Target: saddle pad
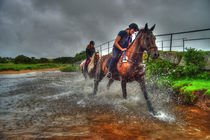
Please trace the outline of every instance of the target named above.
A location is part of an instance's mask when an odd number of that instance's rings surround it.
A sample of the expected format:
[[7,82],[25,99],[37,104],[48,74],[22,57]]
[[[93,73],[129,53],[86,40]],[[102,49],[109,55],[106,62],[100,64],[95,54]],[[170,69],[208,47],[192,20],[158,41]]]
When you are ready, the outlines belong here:
[[88,65],[90,63],[91,59],[90,57],[86,62]]

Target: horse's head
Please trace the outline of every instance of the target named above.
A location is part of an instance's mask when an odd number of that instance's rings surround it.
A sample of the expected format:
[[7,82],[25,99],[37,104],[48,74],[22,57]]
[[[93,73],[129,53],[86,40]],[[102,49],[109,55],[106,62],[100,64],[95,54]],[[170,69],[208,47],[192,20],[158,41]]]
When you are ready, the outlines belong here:
[[100,59],[100,55],[99,52],[95,52],[92,56],[91,60],[88,66],[88,72],[89,72],[96,68],[96,66]]
[[143,50],[146,50],[148,55],[150,55],[152,59],[157,59],[159,57],[159,53],[155,42],[156,39],[154,35],[153,36],[153,31],[155,27],[155,25],[153,25],[149,30],[147,23],[144,28],[145,29],[141,29],[140,32],[142,32],[142,37],[143,41],[141,46],[143,47]]
[[100,59],[100,55],[98,51],[96,52],[95,52],[94,56],[95,54],[95,60],[99,60]]

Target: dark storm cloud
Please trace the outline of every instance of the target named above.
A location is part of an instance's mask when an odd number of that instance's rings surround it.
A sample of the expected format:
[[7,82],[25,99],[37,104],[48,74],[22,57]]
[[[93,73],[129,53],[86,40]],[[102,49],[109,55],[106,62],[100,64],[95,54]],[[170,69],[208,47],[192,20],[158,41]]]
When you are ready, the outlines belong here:
[[171,0],[128,0],[66,0],[0,0],[0,56],[11,56],[13,57],[22,54],[29,56],[42,57],[48,57],[50,58],[62,56],[73,56],[77,53],[85,49],[90,40],[95,40],[97,44],[115,38],[119,30],[127,28],[127,25],[134,21],[142,28],[147,21],[151,27],[154,24],[156,24],[155,34],[165,33],[196,29],[207,28],[210,26],[210,19],[208,18],[210,2],[209,0],[204,0],[200,1],[196,0],[181,0],[177,1]]

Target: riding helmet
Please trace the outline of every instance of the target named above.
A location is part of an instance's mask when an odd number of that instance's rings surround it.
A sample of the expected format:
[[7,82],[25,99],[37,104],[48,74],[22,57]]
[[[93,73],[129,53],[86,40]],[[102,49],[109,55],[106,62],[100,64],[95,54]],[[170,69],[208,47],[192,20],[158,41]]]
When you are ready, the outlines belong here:
[[95,42],[94,41],[90,41],[90,44],[95,45]]
[[138,31],[139,29],[138,30],[138,25],[135,23],[131,23],[129,26],[130,29],[135,29],[133,30]]

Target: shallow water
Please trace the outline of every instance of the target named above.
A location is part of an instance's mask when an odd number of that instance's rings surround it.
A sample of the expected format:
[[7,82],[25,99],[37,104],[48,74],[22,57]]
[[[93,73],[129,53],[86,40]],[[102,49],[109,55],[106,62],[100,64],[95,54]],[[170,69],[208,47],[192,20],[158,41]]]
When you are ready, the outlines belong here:
[[35,72],[34,73],[7,75],[0,75],[0,135],[1,139],[76,139],[92,139],[96,140],[111,139],[115,140],[130,139],[188,139],[210,139],[210,112],[204,111],[198,108],[174,104],[172,98],[172,93],[170,89],[164,89],[152,86],[148,86],[148,93],[154,107],[158,114],[157,116],[152,116],[148,111],[145,100],[137,83],[129,83],[127,89],[129,98],[125,101],[122,97],[120,82],[116,82],[111,86],[110,91],[106,89],[107,80],[105,79],[99,84],[99,93],[95,96],[92,95],[93,81],[91,80],[85,81],[81,73],[46,72]]

